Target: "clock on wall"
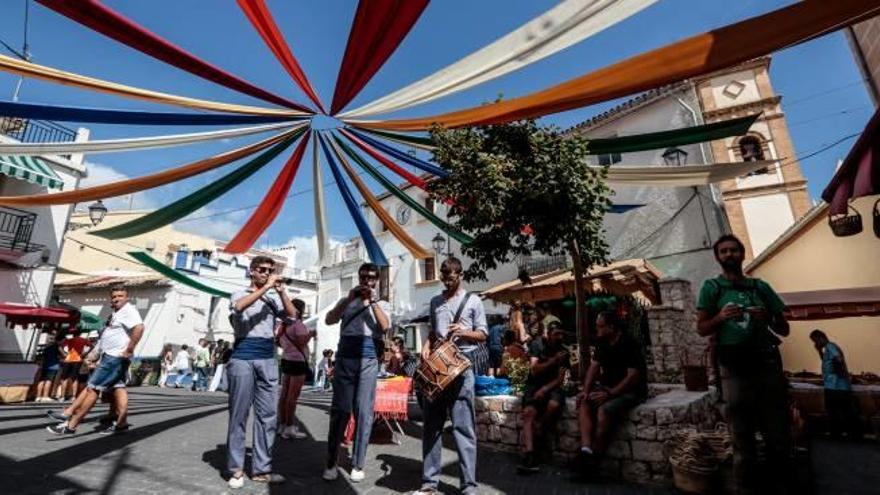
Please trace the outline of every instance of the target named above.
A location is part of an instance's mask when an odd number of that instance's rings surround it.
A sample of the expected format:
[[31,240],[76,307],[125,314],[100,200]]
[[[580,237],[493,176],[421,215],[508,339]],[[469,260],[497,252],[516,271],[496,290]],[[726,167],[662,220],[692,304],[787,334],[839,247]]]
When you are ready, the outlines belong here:
[[396,211],[396,221],[401,225],[407,225],[411,217],[412,209],[405,205],[399,205]]

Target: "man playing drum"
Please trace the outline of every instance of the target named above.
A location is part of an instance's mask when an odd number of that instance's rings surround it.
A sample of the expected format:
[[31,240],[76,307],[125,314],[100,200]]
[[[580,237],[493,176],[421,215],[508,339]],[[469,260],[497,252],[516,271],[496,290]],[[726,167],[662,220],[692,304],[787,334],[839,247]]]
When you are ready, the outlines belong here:
[[[460,477],[460,487],[463,494],[472,494],[477,492],[476,469],[477,442],[475,426],[474,389],[474,375],[472,367],[461,373],[435,400],[424,400],[423,469],[422,487],[416,494],[429,494],[438,493],[439,476],[441,472],[442,430],[447,417],[451,418],[453,433],[459,455]],[[486,341],[488,335],[486,318],[482,302],[477,295],[467,293],[461,285],[462,264],[457,258],[450,257],[441,264],[440,277],[445,287],[441,295],[435,296],[430,303],[431,331],[422,348],[422,360],[429,360],[433,348],[445,339],[452,339],[472,362],[478,343]]]

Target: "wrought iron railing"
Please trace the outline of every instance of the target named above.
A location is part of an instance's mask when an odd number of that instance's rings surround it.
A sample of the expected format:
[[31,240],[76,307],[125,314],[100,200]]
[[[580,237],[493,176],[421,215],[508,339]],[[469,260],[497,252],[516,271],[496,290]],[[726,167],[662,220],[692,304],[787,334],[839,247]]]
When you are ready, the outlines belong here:
[[531,276],[539,275],[557,270],[572,267],[569,258],[565,255],[557,256],[526,256],[522,258],[518,266],[519,270],[525,270]]
[[77,133],[73,130],[51,121],[25,119],[16,117],[0,116],[0,134],[6,135],[23,143],[71,142],[75,141]]
[[0,248],[14,251],[29,252],[41,251],[45,246],[38,244],[32,243],[31,239],[36,221],[37,215],[36,213],[5,207],[0,207]]

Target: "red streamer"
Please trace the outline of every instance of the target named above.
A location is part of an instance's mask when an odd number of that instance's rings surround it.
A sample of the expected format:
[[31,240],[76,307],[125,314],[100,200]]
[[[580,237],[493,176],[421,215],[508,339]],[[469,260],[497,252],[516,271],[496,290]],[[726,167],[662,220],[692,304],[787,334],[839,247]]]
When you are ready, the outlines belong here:
[[387,167],[413,185],[427,191],[427,182],[423,179],[415,175],[394,163],[367,144],[345,129],[340,129],[341,133],[352,142],[372,157]]
[[243,253],[250,249],[260,236],[271,224],[278,215],[291,187],[308,142],[310,133],[306,133],[268,192],[246,223],[231,241],[224,247],[224,252],[235,254]]
[[263,0],[238,0],[238,4],[278,60],[298,85],[323,113],[325,113],[322,103],[311,85],[276,24],[268,8]]
[[226,87],[257,98],[283,106],[306,112],[313,113],[309,108],[263,90],[205,61],[164,39],[102,4],[97,0],[37,0],[43,5],[79,23],[115,40],[173,66]]
[[342,110],[362,89],[396,49],[418,19],[428,3],[428,0],[360,0],[349,36],[345,53],[340,68],[330,113],[335,114]]

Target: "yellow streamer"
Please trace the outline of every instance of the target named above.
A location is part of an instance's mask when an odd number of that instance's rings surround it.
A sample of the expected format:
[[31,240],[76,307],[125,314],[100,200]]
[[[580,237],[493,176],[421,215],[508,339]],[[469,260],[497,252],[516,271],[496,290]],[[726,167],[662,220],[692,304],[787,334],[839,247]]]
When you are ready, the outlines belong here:
[[191,98],[143,89],[85,76],[48,67],[12,58],[4,55],[0,55],[0,70],[24,76],[48,81],[136,99],[181,106],[189,108],[224,112],[259,115],[297,116],[308,115],[303,112],[292,110],[283,110],[218,102]]

